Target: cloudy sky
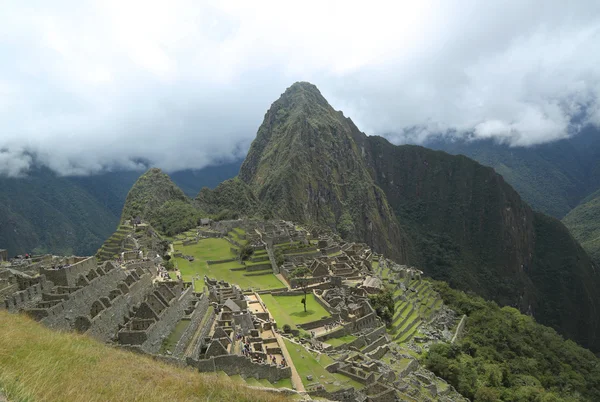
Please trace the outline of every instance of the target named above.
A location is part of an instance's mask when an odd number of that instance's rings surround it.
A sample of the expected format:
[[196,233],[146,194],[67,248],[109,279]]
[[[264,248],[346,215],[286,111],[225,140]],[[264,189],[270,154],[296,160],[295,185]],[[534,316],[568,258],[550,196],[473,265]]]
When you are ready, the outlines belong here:
[[170,170],[194,168],[244,155],[268,107],[293,82],[303,80],[316,84],[334,107],[343,110],[366,134],[385,134],[397,143],[423,140],[432,133],[452,131],[457,136],[493,137],[520,147],[562,138],[577,131],[573,116],[584,123],[600,124],[600,2],[596,0],[398,1],[390,2],[308,1],[130,1],[126,0],[74,1],[0,0],[0,175],[17,175],[26,172],[34,159],[63,174],[88,174],[108,169],[129,168],[144,162]]

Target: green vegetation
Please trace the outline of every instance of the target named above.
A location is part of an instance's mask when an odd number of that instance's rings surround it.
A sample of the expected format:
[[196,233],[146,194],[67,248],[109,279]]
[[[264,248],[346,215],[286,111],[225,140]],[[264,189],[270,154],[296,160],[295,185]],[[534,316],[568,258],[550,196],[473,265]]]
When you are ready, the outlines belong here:
[[160,169],[152,168],[140,176],[127,195],[121,218],[122,222],[131,218],[139,217],[148,222],[161,233],[168,236],[172,236],[185,231],[198,225],[200,218],[207,215],[197,207],[171,180],[168,175],[162,173]]
[[394,298],[393,292],[390,286],[386,286],[382,292],[374,295],[369,296],[370,303],[377,313],[377,314],[386,324],[388,326],[390,325],[394,316],[395,307]]
[[[230,262],[209,265],[206,261],[213,260],[211,261],[235,258],[237,256],[231,252],[231,244],[226,240],[222,238],[209,238],[202,239],[196,244],[186,246],[180,245],[176,246],[176,251],[180,251],[185,255],[190,255],[194,257],[194,261],[188,261],[182,258],[173,258],[182,274],[184,280],[191,281],[194,276],[199,275],[200,280],[195,282],[196,289],[201,289],[204,285],[203,279],[204,275],[238,285],[243,288],[270,289],[275,289],[285,287],[272,272],[270,267],[262,271],[248,272],[243,269],[245,265],[240,264],[237,260]],[[246,266],[259,265],[263,263],[253,263],[247,262]]]
[[247,261],[252,255],[254,250],[253,250],[252,246],[248,245],[243,245],[238,251],[238,259],[242,261]]
[[[350,120],[332,108],[314,85],[304,82],[299,82],[292,85],[269,109],[241,168],[239,178],[248,185],[266,210],[275,217],[292,220],[301,223],[309,221],[332,228],[343,229],[348,240],[364,241],[368,239],[378,250],[392,257],[401,257],[403,240],[397,223],[382,191],[374,184],[368,167],[363,163],[361,147],[355,140],[359,131]],[[327,199],[323,200],[316,194],[327,194]]]
[[331,316],[315,299],[314,294],[308,294],[306,297],[310,307],[307,311],[304,311],[301,301],[304,296],[273,296],[269,294],[260,295],[279,327],[288,324],[293,329],[297,329],[296,324],[303,324]]
[[[455,288],[473,291],[502,305],[514,305],[519,302],[521,308],[526,309],[531,305],[539,322],[550,326],[592,350],[600,350],[600,339],[595,335],[600,327],[600,294],[596,290],[600,285],[600,276],[595,273],[590,260],[559,221],[531,210],[511,187],[492,169],[481,165],[463,156],[454,156],[416,146],[394,146],[381,137],[368,137],[374,157],[375,170],[387,173],[378,182],[412,243],[408,256],[412,255],[411,262],[436,279],[445,281]],[[392,183],[407,183],[401,187]]]
[[162,363],[141,355],[113,348],[81,335],[54,331],[23,316],[0,311],[0,387],[9,399],[15,401],[99,401],[197,401],[201,400],[220,401],[282,401],[284,397],[250,389],[243,385],[217,375],[201,374],[191,369],[183,369]]
[[237,178],[224,181],[213,190],[206,188],[202,188],[195,200],[201,208],[214,216],[216,220],[231,219],[236,219],[243,216],[252,216],[256,215],[263,216],[264,214],[261,209],[258,201],[249,187],[243,182]]
[[309,281],[308,283],[308,278],[310,274],[310,270],[305,266],[296,268],[291,274],[291,278],[297,278],[301,288],[304,293],[304,297],[300,300],[303,305],[304,307],[304,312],[307,313],[307,293],[308,287]]
[[600,194],[596,194],[596,196],[572,210],[563,220],[564,223],[576,239],[582,246],[594,261],[595,263],[600,265]]
[[28,172],[27,178],[12,178],[0,177],[0,248],[7,249],[10,257],[19,254],[37,254],[52,253],[64,255],[93,255],[105,239],[113,233],[119,222],[119,214],[125,194],[133,181],[127,183],[127,174],[123,179],[126,185],[121,195],[121,203],[115,211],[107,204],[113,196],[112,189],[106,186],[101,198],[73,178],[59,177],[44,167]]
[[194,227],[198,225],[200,220],[205,214],[190,203],[185,201],[177,200],[169,200],[160,206],[155,213],[152,213],[150,219],[152,226],[167,236],[172,236]]
[[348,343],[349,343],[357,339],[357,337],[353,335],[344,335],[346,336],[335,338],[331,338],[326,340],[325,342],[335,347]]
[[[314,355],[309,352],[302,346],[294,343],[284,338],[285,345],[300,376],[305,387],[307,387],[313,384],[319,383],[325,386],[326,390],[330,392],[349,387],[353,387],[357,389],[362,389],[363,385],[341,374],[335,373],[330,373],[324,368],[333,363],[333,360],[325,354],[318,354]],[[308,375],[312,375],[314,381],[309,381],[307,378]]]
[[537,323],[530,317],[519,313],[516,309],[508,307],[501,308],[494,303],[452,289],[445,283],[439,282],[435,284],[446,304],[461,314],[467,314],[468,320],[464,335],[456,345],[438,344],[432,347],[424,361],[428,368],[451,384],[462,394],[476,401],[504,400],[509,401],[556,401],[560,400],[575,401],[582,400],[595,401],[600,400],[600,360],[592,353],[569,340],[565,340],[553,330]]
[[506,144],[498,144],[495,140],[462,141],[453,139],[452,141],[438,141],[425,146],[455,154],[463,154],[487,166],[493,167],[534,209],[559,219],[563,217],[587,195],[598,188],[598,170],[600,144],[597,130],[587,128],[575,136],[570,138],[533,147],[512,147]]

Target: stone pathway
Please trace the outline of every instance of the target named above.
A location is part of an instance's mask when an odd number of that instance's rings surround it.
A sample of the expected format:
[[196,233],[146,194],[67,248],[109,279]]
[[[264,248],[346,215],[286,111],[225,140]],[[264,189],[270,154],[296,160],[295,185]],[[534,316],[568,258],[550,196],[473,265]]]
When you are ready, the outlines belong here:
[[278,342],[282,347],[282,353],[285,358],[287,363],[291,369],[291,380],[294,387],[298,392],[306,392],[304,387],[300,376],[294,365],[293,361],[290,356],[286,346],[283,339],[279,334],[275,332],[275,337],[277,338]]

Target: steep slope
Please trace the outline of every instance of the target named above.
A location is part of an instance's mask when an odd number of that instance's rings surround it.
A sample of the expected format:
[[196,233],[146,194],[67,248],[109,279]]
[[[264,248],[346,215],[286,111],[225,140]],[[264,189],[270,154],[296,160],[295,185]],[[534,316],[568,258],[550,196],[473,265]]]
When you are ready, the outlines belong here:
[[561,219],[586,196],[600,187],[600,137],[598,129],[590,126],[585,128],[574,137],[532,147],[513,147],[490,140],[481,140],[469,141],[440,138],[427,142],[425,146],[455,154],[463,154],[487,166],[492,167],[505,178],[534,209]]
[[600,274],[596,272],[588,256],[559,221],[532,210],[503,178],[493,170],[463,156],[452,156],[445,153],[415,146],[394,146],[381,137],[368,137],[370,155],[379,186],[383,189],[416,247],[415,251],[424,270],[435,278],[447,281],[453,286],[474,292],[503,304],[519,307],[523,311],[531,311],[540,322],[553,327],[562,333],[588,347],[600,349],[599,328],[600,294],[594,289],[600,285]]
[[242,216],[265,215],[259,202],[250,188],[246,183],[236,177],[225,181],[212,190],[207,187],[202,188],[196,197],[196,201],[198,205],[202,210],[214,215],[219,219],[235,219]]
[[173,235],[197,225],[199,220],[204,214],[171,180],[168,175],[156,168],[152,168],[142,175],[132,187],[127,196],[121,217],[121,223],[134,217],[139,217],[147,221],[157,230],[166,235]]
[[533,248],[533,213],[521,200],[518,194],[493,170],[463,156],[455,156],[417,146],[394,146],[381,137],[369,137],[367,150],[379,185],[385,192],[390,203],[415,242],[420,264],[431,276],[448,281],[454,286],[471,289],[478,289],[479,294],[506,304],[515,304],[525,287],[530,285],[523,272],[530,265]]
[[91,254],[114,229],[119,218],[85,190],[66,178],[59,177],[47,169],[34,169],[27,178],[0,178],[0,248],[7,248],[11,256],[20,253],[41,253],[50,252],[64,254]]
[[364,241],[399,261],[417,265],[435,278],[444,280],[461,289],[472,291],[503,304],[519,307],[523,311],[531,311],[541,322],[552,326],[563,334],[595,350],[600,350],[599,327],[600,295],[595,290],[600,284],[600,277],[586,254],[560,222],[532,211],[515,190],[495,171],[463,156],[456,156],[415,146],[394,146],[381,137],[366,137],[351,121],[332,108],[312,84],[296,82],[269,109],[240,171],[240,178],[247,183],[266,209],[275,216],[299,221],[326,224],[348,239]]
[[361,150],[354,141],[354,136],[364,136],[351,121],[330,106],[314,85],[307,83],[294,83],[269,109],[241,168],[239,178],[250,186],[265,208],[275,216],[302,222],[313,222],[323,224],[335,229],[347,239],[368,242],[376,251],[384,252],[400,261],[406,261],[408,257],[404,238],[382,191],[374,183],[361,157]]
[[228,378],[213,374],[204,374],[166,364],[142,355],[121,350],[98,342],[87,336],[54,331],[22,315],[0,311],[0,362],[0,388],[11,401],[145,401],[267,401],[272,402],[289,400],[283,395],[266,392],[241,385]]
[[594,261],[600,267],[600,190],[592,195],[581,204],[567,214],[563,220],[565,225]]

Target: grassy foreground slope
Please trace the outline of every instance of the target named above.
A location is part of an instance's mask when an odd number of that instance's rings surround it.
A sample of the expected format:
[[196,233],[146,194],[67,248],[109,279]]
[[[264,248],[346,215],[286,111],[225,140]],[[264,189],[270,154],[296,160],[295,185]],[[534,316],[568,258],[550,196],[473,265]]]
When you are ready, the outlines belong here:
[[23,316],[9,314],[0,310],[0,388],[11,401],[222,401],[273,401],[286,400],[281,396],[248,388],[222,376],[198,373],[190,369],[183,369],[155,361],[147,357],[111,348],[85,336],[75,334],[55,332]]

